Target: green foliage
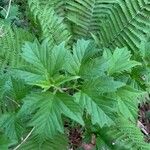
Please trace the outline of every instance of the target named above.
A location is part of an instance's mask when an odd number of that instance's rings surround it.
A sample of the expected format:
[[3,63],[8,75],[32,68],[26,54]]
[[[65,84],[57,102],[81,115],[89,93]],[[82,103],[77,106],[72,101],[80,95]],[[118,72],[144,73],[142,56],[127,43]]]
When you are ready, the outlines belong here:
[[40,32],[39,35],[42,40],[46,38],[49,39],[49,44],[50,46],[54,44],[59,44],[64,41],[68,41],[70,37],[69,31],[67,30],[67,26],[64,24],[63,19],[64,18],[60,17],[55,13],[54,8],[49,6],[49,4],[42,5],[40,1],[38,0],[29,0],[28,2],[30,11],[33,16],[33,18],[35,22],[39,22],[38,26],[40,27],[41,34]]
[[62,150],[66,150],[67,145],[68,145],[66,137],[62,135],[57,135],[59,136],[54,136],[53,139],[48,139],[42,142],[41,141],[40,139],[39,139],[35,136],[29,138],[27,142],[26,140],[26,143],[19,148],[19,150],[28,150],[30,149],[35,150],[39,149],[50,150],[56,150],[61,148]]
[[33,40],[33,36],[27,31],[23,29],[14,27],[14,29],[13,29],[9,26],[11,25],[5,24],[2,22],[0,23],[1,29],[0,45],[1,49],[0,58],[0,63],[3,68],[9,67],[10,66],[15,67],[21,64],[22,63],[22,59],[20,53],[21,53],[21,49],[22,45],[25,41],[31,41]]
[[114,48],[118,47],[127,46],[134,51],[139,47],[137,46],[141,43],[143,33],[148,33],[149,31],[150,24],[149,15],[149,10],[150,6],[149,4],[149,0],[138,0],[134,1],[122,0],[86,0],[78,1],[70,0],[67,6],[68,10],[68,14],[67,16],[71,22],[73,22],[74,26],[73,27],[73,32],[78,36],[83,36],[87,38],[90,38],[89,34],[91,33],[97,36],[98,36],[102,46],[107,47]]
[[1,134],[0,141],[0,149],[5,150],[11,149],[30,150],[64,150],[69,149],[70,145],[67,137],[66,124],[79,124],[83,130],[86,138],[93,133],[97,136],[96,149],[120,150],[124,149],[143,150],[150,150],[150,145],[144,141],[144,136],[137,126],[138,114],[138,106],[150,88],[150,68],[149,50],[150,46],[149,35],[145,37],[142,35],[149,33],[148,29],[150,25],[149,14],[150,3],[149,0],[138,0],[134,1],[124,0],[71,0],[67,1],[53,0],[28,0],[27,5],[28,27],[24,29],[20,28],[13,23],[14,18],[21,12],[16,9],[20,2],[12,2],[12,6],[10,10],[8,18],[0,20],[0,121],[0,130]]
[[[74,120],[83,125],[84,125],[84,123],[81,116],[81,111],[80,106],[75,103],[73,98],[71,96],[64,94],[54,94],[46,92],[47,93],[40,94],[40,95],[36,93],[36,94],[29,95],[29,96],[25,98],[24,103],[23,107],[22,105],[21,114],[25,117],[24,115],[29,115],[28,112],[29,110],[30,114],[36,112],[33,117],[31,121],[30,120],[29,125],[35,127],[35,130],[36,134],[37,134],[44,138],[49,138],[53,137],[53,135],[57,134],[57,131],[63,133],[63,125],[61,117],[61,114],[63,114],[68,117]],[[21,118],[22,115],[20,115]]]
[[138,62],[132,60],[132,62],[130,59],[131,55],[129,51],[125,48],[119,49],[117,48],[112,55],[110,50],[105,50],[104,53],[105,60],[106,58],[109,62],[108,67],[108,74],[112,75],[112,74],[116,73],[120,73],[124,71],[128,71],[133,67],[137,65],[140,65],[140,63],[136,63]]
[[95,129],[94,127],[94,131],[97,135],[97,149],[99,149],[99,147],[104,148],[108,150],[123,150],[121,149],[127,150],[131,149],[132,150],[138,150],[136,149],[143,150],[148,150],[149,148],[149,144],[147,143],[143,143],[143,135],[140,131],[140,129],[135,126],[137,125],[132,122],[127,120],[123,119],[116,120],[117,126],[112,126],[111,130],[108,130],[108,128],[105,128],[105,130],[102,130],[96,127]]

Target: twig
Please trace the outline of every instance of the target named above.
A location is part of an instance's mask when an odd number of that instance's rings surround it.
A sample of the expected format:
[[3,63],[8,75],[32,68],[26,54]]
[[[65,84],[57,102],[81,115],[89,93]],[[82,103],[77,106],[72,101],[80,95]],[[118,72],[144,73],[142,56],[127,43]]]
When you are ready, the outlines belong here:
[[21,105],[14,100],[10,98],[7,96],[5,97],[7,98],[11,101],[15,103],[18,107],[21,107]]
[[12,150],[17,150],[25,141],[26,143],[26,141],[30,136],[34,130],[36,128],[33,128],[25,138],[17,147]]
[[139,120],[138,123],[138,127],[142,130],[145,135],[149,135],[144,126]]
[[12,0],[9,0],[9,2],[7,12],[5,18],[6,20],[8,18],[10,11]]

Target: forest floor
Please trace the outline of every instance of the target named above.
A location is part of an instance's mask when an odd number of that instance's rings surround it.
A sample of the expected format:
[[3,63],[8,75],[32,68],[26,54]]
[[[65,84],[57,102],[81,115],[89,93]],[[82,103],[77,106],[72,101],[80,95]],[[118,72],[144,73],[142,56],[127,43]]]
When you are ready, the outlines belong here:
[[141,129],[143,133],[147,138],[146,139],[147,142],[150,142],[150,103],[146,103],[140,106],[139,107],[139,116],[138,125]]

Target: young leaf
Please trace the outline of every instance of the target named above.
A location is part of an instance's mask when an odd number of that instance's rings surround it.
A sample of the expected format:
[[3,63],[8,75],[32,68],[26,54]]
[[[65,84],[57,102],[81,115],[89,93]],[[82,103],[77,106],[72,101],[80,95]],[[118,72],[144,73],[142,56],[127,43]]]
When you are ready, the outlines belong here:
[[[34,41],[34,43],[32,43],[26,42],[22,50],[23,50],[23,55],[22,53],[23,58],[30,64],[28,64],[22,69],[16,71],[16,75],[23,79],[27,82],[27,84],[40,86],[41,87],[47,90],[48,89],[52,86],[56,85],[55,84],[55,79],[56,74],[59,74],[59,71],[64,68],[63,67],[65,63],[65,59],[67,51],[66,51],[65,47],[65,43],[61,43],[60,45],[56,46],[52,49],[49,49],[47,43],[47,41],[44,41],[41,45],[37,42],[39,41]],[[64,82],[66,81],[61,81]]]
[[26,42],[22,50],[23,52],[22,56],[28,63],[32,64],[35,69],[37,73],[38,74],[42,75],[46,73],[47,73],[48,78],[50,76],[52,76],[59,72],[58,71],[62,69],[62,68],[65,63],[65,58],[66,54],[65,43],[61,43],[60,45],[56,46],[52,49],[49,49],[48,46],[48,41],[46,40],[40,45],[37,40],[32,43]]

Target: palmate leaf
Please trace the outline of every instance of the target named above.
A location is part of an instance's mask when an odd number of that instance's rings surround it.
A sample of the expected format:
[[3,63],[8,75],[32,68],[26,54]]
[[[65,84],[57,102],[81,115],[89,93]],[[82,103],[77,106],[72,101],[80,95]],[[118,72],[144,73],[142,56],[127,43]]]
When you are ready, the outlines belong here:
[[99,77],[105,75],[105,71],[106,72],[108,67],[108,63],[105,59],[98,57],[99,58],[91,59],[85,63],[82,64],[80,68],[80,76],[84,79],[91,79]]
[[37,137],[35,136],[31,136],[24,144],[23,143],[19,149],[20,150],[61,150],[59,149],[64,150],[66,150],[68,145],[68,143],[67,138],[63,135],[59,134],[61,135],[57,135],[55,136],[51,139],[47,139],[43,142]]
[[50,88],[51,87],[57,86],[71,80],[74,80],[78,78],[78,76],[74,76],[74,77],[60,75],[59,72],[60,71],[64,68],[64,66],[66,63],[66,58],[68,53],[66,49],[65,48],[65,43],[61,43],[60,45],[53,47],[55,48],[50,49],[48,46],[47,40],[46,40],[41,44],[39,44],[38,41],[34,41],[34,43],[26,42],[22,50],[23,50],[22,57],[26,60],[27,64],[27,65],[19,70],[16,71],[16,75],[20,77],[21,79],[25,80],[27,84],[34,85],[36,85],[45,89],[46,90]]
[[[108,104],[107,101],[112,100],[101,96],[105,93],[111,93],[116,91],[121,87],[125,85],[122,82],[114,81],[113,78],[105,76],[101,76],[101,77],[95,79],[87,81],[83,84],[81,92],[75,94],[76,100],[82,107],[83,109],[87,109],[86,110],[91,116],[92,123],[94,124],[98,123],[102,128],[104,125],[108,125],[109,126],[113,124],[113,119],[112,121],[111,114],[110,116],[107,114],[110,114],[107,110],[111,111],[111,105],[106,105]],[[109,109],[107,108],[108,106],[109,108]]]
[[65,63],[65,59],[64,59],[66,55],[65,43],[62,43],[58,46],[56,46],[52,49],[51,50],[48,46],[48,41],[46,40],[40,45],[37,40],[33,43],[27,42],[23,47],[22,52],[23,50],[23,54],[22,55],[25,60],[29,63],[33,65],[33,67],[35,67],[38,74],[40,74],[47,73],[47,77],[52,76],[57,73],[58,73],[59,70],[62,69],[62,68]]
[[20,116],[31,115],[36,109],[36,112],[30,122],[29,125],[35,127],[35,133],[46,138],[47,137],[51,137],[57,133],[58,131],[62,133],[63,133],[63,125],[61,117],[62,114],[66,116],[83,125],[84,125],[84,123],[81,116],[81,109],[79,105],[75,103],[73,97],[69,96],[65,94],[57,94],[55,95],[51,93],[45,92],[47,93],[36,94],[27,96],[24,101],[24,104],[21,110],[20,115]]
[[142,65],[140,63],[133,60],[130,60],[131,56],[130,50],[129,52],[127,49],[128,48],[116,48],[114,52],[113,51],[113,55],[110,50],[106,49],[103,54],[103,57],[108,60],[108,71],[107,71],[109,75],[111,75],[115,73],[120,73],[124,71],[128,71],[132,68],[138,65]]

